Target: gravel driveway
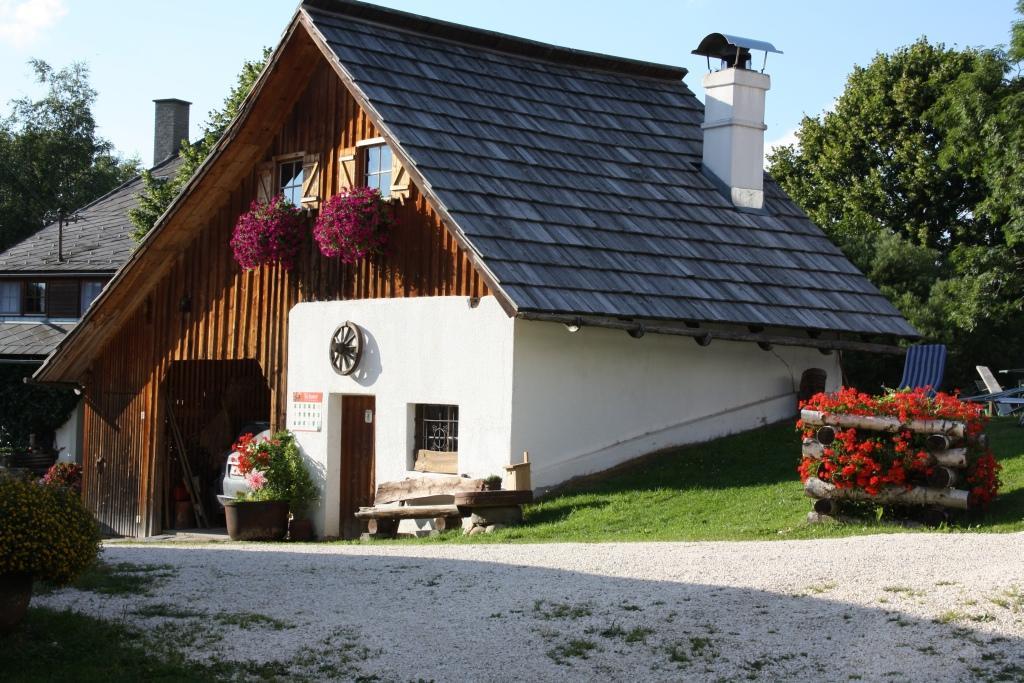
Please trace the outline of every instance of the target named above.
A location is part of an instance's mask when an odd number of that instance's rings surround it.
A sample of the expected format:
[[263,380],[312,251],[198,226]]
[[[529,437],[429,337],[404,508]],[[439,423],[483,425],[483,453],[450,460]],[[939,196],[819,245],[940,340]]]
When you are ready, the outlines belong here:
[[1024,535],[900,534],[825,540],[759,542],[406,546],[396,545],[111,545],[103,552],[106,562],[144,563],[153,578],[148,595],[119,597],[67,590],[37,599],[37,604],[70,608],[111,619],[124,619],[197,656],[251,663],[280,661],[278,669],[302,677],[393,681],[759,680],[1024,680]]

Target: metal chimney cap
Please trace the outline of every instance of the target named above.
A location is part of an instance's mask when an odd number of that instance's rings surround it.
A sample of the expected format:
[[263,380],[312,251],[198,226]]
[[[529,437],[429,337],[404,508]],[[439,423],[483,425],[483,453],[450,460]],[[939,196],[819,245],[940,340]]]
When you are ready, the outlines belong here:
[[746,68],[745,64],[750,61],[750,50],[764,51],[766,57],[768,52],[782,54],[774,45],[766,41],[757,40],[721,33],[710,33],[702,39],[697,49],[693,50],[692,54],[719,59],[725,62],[731,67]]

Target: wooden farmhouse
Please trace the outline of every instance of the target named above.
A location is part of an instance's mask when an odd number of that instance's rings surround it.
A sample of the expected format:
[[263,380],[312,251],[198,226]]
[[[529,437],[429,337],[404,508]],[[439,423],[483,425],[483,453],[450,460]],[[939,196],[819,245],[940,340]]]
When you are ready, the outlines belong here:
[[[714,104],[706,110],[684,83],[685,69],[562,48],[345,0],[316,0],[301,4],[239,115],[201,168],[82,320],[37,373],[38,380],[74,384],[85,395],[85,497],[109,531],[130,536],[155,535],[170,525],[171,490],[181,481],[168,426],[171,414],[193,453],[193,467],[211,489],[237,429],[255,419],[293,430],[322,487],[316,524],[321,535],[352,533],[352,511],[372,501],[375,482],[448,472],[485,477],[531,453],[533,487],[541,489],[667,446],[704,440],[794,416],[800,380],[809,368],[823,371],[829,389],[840,384],[842,350],[892,351],[898,338],[917,336],[913,328],[762,171],[765,75],[745,68],[743,59],[704,77]],[[373,185],[391,196],[398,219],[388,255],[348,265],[321,256],[311,236],[294,268],[239,269],[228,246],[234,224],[254,199],[285,191],[314,214],[325,199],[352,185]],[[362,340],[362,357],[349,375],[337,372],[330,350],[348,322]]]

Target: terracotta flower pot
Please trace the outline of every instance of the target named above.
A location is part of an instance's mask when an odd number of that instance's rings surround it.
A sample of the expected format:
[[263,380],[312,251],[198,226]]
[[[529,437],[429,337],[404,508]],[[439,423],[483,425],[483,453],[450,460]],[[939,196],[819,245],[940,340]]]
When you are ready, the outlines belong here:
[[279,541],[284,539],[288,530],[289,505],[287,501],[229,501],[224,506],[228,536],[233,540],[260,541]]
[[28,609],[32,593],[32,575],[25,573],[2,573],[0,577],[0,633],[10,633],[22,621]]

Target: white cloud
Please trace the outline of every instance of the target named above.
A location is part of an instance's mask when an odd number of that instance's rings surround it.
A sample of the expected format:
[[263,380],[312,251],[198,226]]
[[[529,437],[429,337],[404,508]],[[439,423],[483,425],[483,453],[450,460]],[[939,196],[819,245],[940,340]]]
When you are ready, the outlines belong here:
[[763,166],[767,169],[767,157],[775,148],[790,145],[798,145],[797,130],[799,129],[795,128],[788,131],[779,138],[765,143]]
[[56,24],[68,11],[64,0],[0,0],[0,41],[17,48],[24,47],[34,42],[44,30]]

